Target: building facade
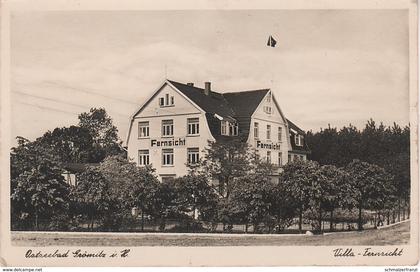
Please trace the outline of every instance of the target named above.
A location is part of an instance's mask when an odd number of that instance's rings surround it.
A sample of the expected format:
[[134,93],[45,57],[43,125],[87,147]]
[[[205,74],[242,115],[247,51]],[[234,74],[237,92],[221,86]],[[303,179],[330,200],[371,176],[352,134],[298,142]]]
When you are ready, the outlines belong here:
[[309,151],[305,141],[305,132],[286,119],[270,89],[265,89],[239,92],[221,93],[212,91],[210,82],[206,82],[204,88],[195,87],[193,83],[184,84],[166,79],[159,87],[131,117],[127,139],[128,156],[142,166],[151,164],[162,181],[184,175],[188,173],[188,164],[197,162],[203,154],[203,150],[208,146],[208,141],[222,141],[231,137],[240,137],[259,153],[260,157],[280,167],[289,161],[297,159],[305,160]]

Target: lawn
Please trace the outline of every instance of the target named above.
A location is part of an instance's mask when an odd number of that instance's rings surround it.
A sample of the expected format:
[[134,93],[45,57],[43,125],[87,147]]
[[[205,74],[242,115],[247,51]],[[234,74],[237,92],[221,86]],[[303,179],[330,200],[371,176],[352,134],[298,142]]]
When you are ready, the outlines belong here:
[[261,235],[243,234],[231,235],[209,234],[157,234],[137,233],[115,234],[108,233],[103,235],[99,234],[85,233],[45,233],[23,232],[12,232],[12,243],[17,246],[290,246],[309,245],[307,246],[326,245],[394,245],[405,244],[409,242],[410,234],[410,222],[408,221],[383,229],[377,230],[373,229],[360,232],[334,233],[326,235],[316,235],[312,236],[300,235]]

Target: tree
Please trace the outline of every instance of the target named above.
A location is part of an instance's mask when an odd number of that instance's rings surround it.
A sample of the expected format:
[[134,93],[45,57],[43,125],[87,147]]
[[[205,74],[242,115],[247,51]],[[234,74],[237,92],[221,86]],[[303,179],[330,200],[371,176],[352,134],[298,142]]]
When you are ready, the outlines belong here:
[[80,203],[82,208],[81,213],[87,216],[90,221],[90,227],[92,230],[96,219],[102,220],[106,217],[111,216],[111,211],[116,203],[115,197],[109,189],[109,184],[97,167],[88,167],[85,171],[77,175],[78,185],[73,188],[72,194],[76,200]]
[[282,186],[282,190],[286,193],[288,198],[293,200],[296,205],[299,217],[299,231],[302,231],[303,212],[310,208],[313,201],[314,183],[318,178],[319,164],[313,161],[294,161],[289,163],[284,166],[284,170],[280,177],[280,186]]
[[232,208],[234,209],[235,213],[244,216],[245,222],[246,224],[250,223],[253,224],[254,232],[258,232],[258,227],[261,222],[270,215],[271,200],[273,199],[272,195],[275,185],[271,180],[270,175],[262,175],[255,173],[238,178],[232,187],[231,196]]
[[125,154],[125,152],[122,148],[118,136],[118,132],[117,128],[113,124],[111,117],[107,113],[104,108],[91,108],[89,113],[81,113],[79,116],[79,126],[84,129],[88,130],[92,138],[95,151],[94,156],[95,162],[99,162],[103,160],[106,156],[122,154]]
[[363,230],[363,224],[362,211],[366,208],[376,208],[386,201],[386,199],[393,190],[392,181],[392,177],[382,168],[376,165],[358,160],[354,160],[346,166],[346,170],[349,174],[348,180],[352,188],[352,194],[359,212],[358,215],[358,229]]
[[69,186],[65,183],[59,161],[50,150],[42,146],[37,145],[23,138],[19,138],[18,147],[12,149],[11,158],[11,192],[12,220],[17,223],[25,219],[30,222],[38,231],[39,225],[39,219],[43,219],[50,218],[60,213],[64,213],[68,206],[68,202]]
[[275,225],[277,226],[277,233],[279,233],[289,226],[293,224],[293,220],[297,214],[298,207],[294,201],[289,194],[285,191],[285,187],[279,183],[273,188],[271,192],[270,209],[269,214],[273,217],[275,221]]
[[217,209],[216,211],[218,197],[214,189],[208,183],[206,176],[194,174],[190,173],[190,174],[176,179],[173,181],[176,194],[176,201],[179,212],[190,214],[196,214],[197,211],[198,219],[206,221],[214,221],[217,216]]
[[38,143],[45,146],[49,146],[55,154],[59,157],[61,162],[66,163],[86,163],[94,161],[93,154],[93,141],[89,131],[85,128],[83,128],[76,126],[71,126],[69,127],[57,128],[52,131],[46,132],[43,136],[38,138],[36,141]]
[[166,224],[166,220],[171,217],[178,215],[178,210],[179,208],[177,202],[177,195],[175,187],[175,183],[172,181],[168,181],[170,182],[165,182],[159,183],[157,189],[154,193],[149,206],[153,208],[148,211],[155,219],[159,220],[159,230],[164,232]]
[[326,164],[335,164],[339,159],[341,154],[342,153],[338,152],[340,147],[338,144],[338,133],[336,128],[332,128],[329,124],[327,129],[322,129],[317,133],[308,132],[307,134],[306,141],[312,153],[308,155],[308,159],[316,161],[320,163],[321,165]]
[[209,146],[205,151],[204,161],[202,158],[197,166],[191,166],[191,171],[207,177],[208,180],[214,180],[218,181],[219,194],[223,197],[229,198],[232,185],[235,179],[245,175],[249,171],[250,167],[251,154],[249,151],[249,147],[247,143],[236,137],[229,140],[213,142],[209,140]]
[[351,186],[347,181],[348,177],[347,173],[342,169],[336,167],[332,165],[325,165],[320,167],[321,185],[321,189],[322,195],[318,213],[319,217],[318,225],[321,226],[322,215],[322,211],[330,212],[330,231],[334,230],[333,229],[334,215],[334,210],[340,207],[343,209],[351,209],[354,204],[354,200],[351,196]]
[[108,184],[109,191],[117,200],[121,213],[120,217],[124,217],[124,212],[128,213],[133,207],[137,207],[141,209],[142,223],[142,231],[144,228],[144,217],[146,213],[153,214],[153,202],[152,200],[157,190],[158,190],[159,182],[154,174],[154,170],[150,167],[138,167],[135,163],[128,160],[121,155],[109,156],[102,162],[98,168]]

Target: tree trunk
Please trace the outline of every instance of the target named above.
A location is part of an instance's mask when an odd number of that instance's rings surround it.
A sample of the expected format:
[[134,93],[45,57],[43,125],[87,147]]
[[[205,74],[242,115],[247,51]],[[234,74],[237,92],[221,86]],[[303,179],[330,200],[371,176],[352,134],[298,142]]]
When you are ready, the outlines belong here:
[[405,220],[405,212],[406,208],[405,207],[405,203],[403,203],[402,214],[402,220]]
[[93,231],[94,220],[94,216],[95,215],[91,214],[90,219],[90,225],[89,223],[88,228],[90,228],[91,231]]
[[254,229],[253,232],[256,233],[258,232],[258,223],[254,223],[253,226]]
[[360,202],[359,206],[358,221],[358,229],[359,231],[363,230],[362,214],[362,205]]
[[166,227],[166,220],[167,219],[163,218],[160,220],[159,231],[164,231]]
[[245,233],[248,233],[248,223],[246,223],[245,226]]
[[302,233],[302,212],[303,214],[302,208],[300,208],[299,213],[299,233]]
[[38,226],[39,228],[38,223],[38,212],[36,208],[35,211],[35,228],[38,232],[39,229]]
[[400,212],[401,206],[401,200],[402,199],[398,198],[398,206],[397,221],[400,222],[401,220],[401,210]]
[[320,234],[322,231],[322,223],[323,225],[322,220],[322,214],[321,203],[319,206],[319,214],[318,223],[319,228],[318,230]]
[[331,210],[330,213],[330,230],[332,233],[333,229],[333,210]]
[[409,200],[405,202],[408,204],[407,207],[407,219],[411,218],[410,217],[410,201]]
[[144,229],[144,212],[142,209],[141,218],[141,230],[143,233]]
[[391,224],[390,223],[390,213],[391,212],[387,211],[387,225]]

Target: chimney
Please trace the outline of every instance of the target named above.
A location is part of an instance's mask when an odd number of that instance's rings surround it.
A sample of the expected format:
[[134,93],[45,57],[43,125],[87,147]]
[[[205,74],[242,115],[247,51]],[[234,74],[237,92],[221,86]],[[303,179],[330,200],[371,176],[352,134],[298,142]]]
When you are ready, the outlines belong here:
[[192,86],[193,88],[194,84],[195,83],[190,82],[186,84],[189,86]]
[[205,95],[209,95],[211,90],[211,82],[205,82],[205,87],[204,91]]

